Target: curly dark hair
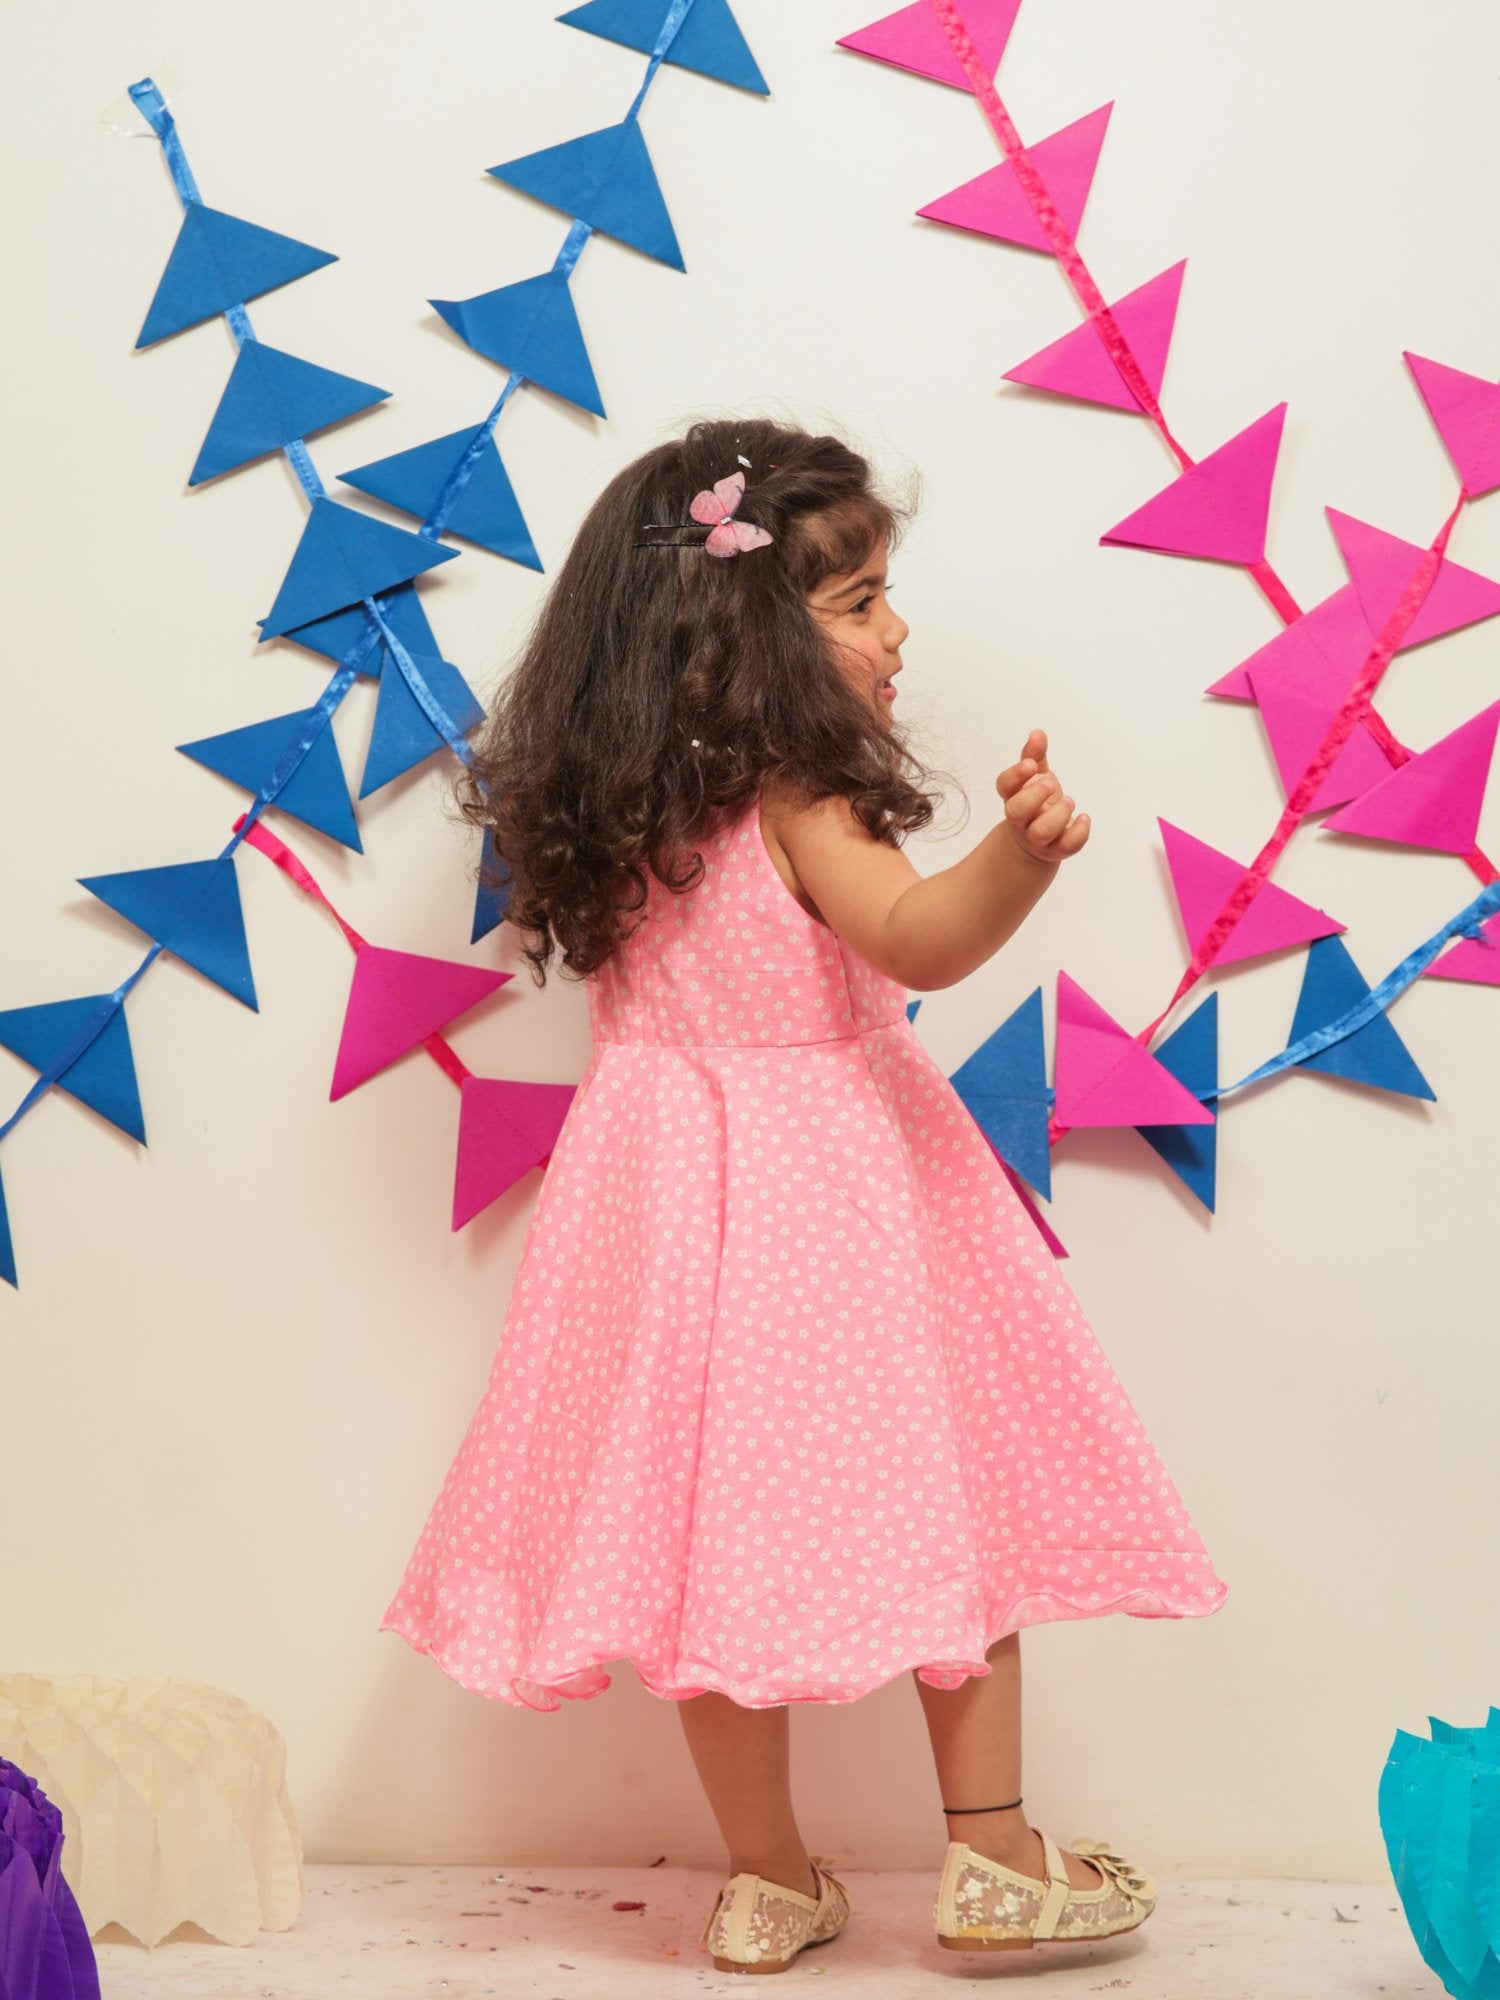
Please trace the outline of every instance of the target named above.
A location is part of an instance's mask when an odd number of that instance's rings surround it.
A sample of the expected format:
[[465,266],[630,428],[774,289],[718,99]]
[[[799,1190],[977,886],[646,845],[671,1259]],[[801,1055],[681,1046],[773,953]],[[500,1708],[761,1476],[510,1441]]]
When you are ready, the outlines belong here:
[[[876,490],[867,460],[839,440],[759,419],[696,421],[683,436],[649,450],[614,476],[590,509],[544,601],[520,658],[506,677],[454,790],[461,817],[488,830],[478,878],[506,898],[505,920],[531,939],[520,948],[540,986],[555,947],[574,977],[592,975],[631,932],[625,921],[646,902],[648,869],[675,894],[694,887],[704,871],[694,841],[747,807],[761,779],[782,776],[808,801],[841,793],[872,835],[890,843],[933,818],[933,797],[903,775],[929,776],[896,731],[836,670],[826,637],[804,599],[827,578],[856,569],[879,544],[895,545],[912,510]],[[727,560],[704,555],[705,528],[687,521],[691,496],[739,469],[748,482],[736,518],[769,530],[774,544]]]

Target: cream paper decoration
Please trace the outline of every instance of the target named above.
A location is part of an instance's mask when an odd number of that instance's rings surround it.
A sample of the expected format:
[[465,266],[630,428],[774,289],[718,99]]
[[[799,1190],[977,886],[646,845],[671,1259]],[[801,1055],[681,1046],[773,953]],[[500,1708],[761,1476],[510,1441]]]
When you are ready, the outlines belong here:
[[224,1943],[248,1945],[260,1930],[284,1931],[294,1924],[303,1900],[301,1836],[285,1783],[285,1746],[279,1732],[250,1704],[222,1688],[172,1676],[0,1674],[0,1751],[33,1776],[64,1817],[63,1869],[91,1936],[113,1921],[148,1948],[188,1921]]

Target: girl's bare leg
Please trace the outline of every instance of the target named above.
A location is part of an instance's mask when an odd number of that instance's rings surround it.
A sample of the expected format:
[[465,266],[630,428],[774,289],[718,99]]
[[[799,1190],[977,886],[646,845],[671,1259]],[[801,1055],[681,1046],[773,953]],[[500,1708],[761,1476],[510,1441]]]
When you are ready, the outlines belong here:
[[807,1851],[797,1827],[790,1794],[788,1707],[749,1709],[712,1690],[677,1703],[696,1770],[729,1850],[730,1873],[747,1871],[816,1897],[818,1888]]
[[[986,1677],[971,1676],[953,1690],[935,1689],[913,1675],[928,1727],[943,1807],[1005,1808],[947,1814],[948,1838],[965,1842],[981,1854],[1038,1881],[1046,1876],[1041,1837],[1028,1823],[1023,1806],[1005,1805],[1021,1796],[1021,1679],[1020,1632],[1013,1632],[994,1644],[985,1655],[993,1671]],[[1077,1888],[1098,1888],[1102,1879],[1099,1871],[1067,1850],[1062,1850],[1069,1883]]]

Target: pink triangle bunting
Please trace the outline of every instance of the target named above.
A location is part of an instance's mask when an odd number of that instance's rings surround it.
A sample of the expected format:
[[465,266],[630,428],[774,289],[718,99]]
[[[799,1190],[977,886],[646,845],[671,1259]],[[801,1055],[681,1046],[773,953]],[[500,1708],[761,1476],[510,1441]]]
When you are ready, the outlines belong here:
[[[1006,160],[917,211],[923,218],[1052,254],[1052,246],[1011,165]],[[1112,106],[1108,104],[1027,149],[1069,232],[1077,236]]]
[[[1321,745],[1346,700],[1368,653],[1363,640],[1342,663],[1315,650],[1282,652],[1250,670],[1250,680],[1285,793],[1290,797]],[[1355,724],[1326,772],[1308,811],[1325,811],[1345,804],[1388,776],[1392,767],[1363,722]]]
[[1287,404],[1281,403],[1181,476],[1099,539],[1105,543],[1121,543],[1165,552],[1248,565],[1264,562],[1270,496]]
[[1482,926],[1483,936],[1479,939],[1460,938],[1430,965],[1424,977],[1449,979],[1500,987],[1500,916],[1494,916]]
[[1323,828],[1465,856],[1475,852],[1479,821],[1500,721],[1500,701],[1496,701],[1429,748],[1396,768],[1324,824]]
[[553,1152],[578,1086],[479,1078],[471,1075],[462,1084],[452,1220],[453,1231],[461,1228],[534,1167],[542,1165]]
[[335,1101],[417,1046],[515,975],[366,944],[358,949],[329,1098]]
[[1055,1114],[1059,1123],[1068,1127],[1215,1123],[1214,1113],[1117,1023],[1066,972],[1058,971]]
[[[1329,507],[1325,510],[1372,634],[1378,635],[1407,587],[1426,552],[1422,548]],[[1500,613],[1500,584],[1444,558],[1425,599],[1403,642],[1403,650]]]
[[[1005,373],[1004,380],[1139,414],[1141,407],[1110,355],[1091,319]],[[1160,392],[1170,347],[1186,260],[1180,262],[1113,304],[1110,311],[1155,395]]]
[[1407,352],[1404,357],[1467,494],[1474,499],[1500,485],[1500,385]]
[[[972,87],[929,0],[918,0],[838,40],[838,46],[913,73],[967,91]],[[992,78],[998,66],[1022,0],[963,0],[963,17],[984,68]]]
[[[1246,871],[1243,865],[1158,817],[1188,950],[1194,951]],[[1213,961],[1222,966],[1342,931],[1345,926],[1269,881],[1262,884]]]
[[1373,649],[1374,642],[1353,584],[1346,584],[1279,631],[1271,640],[1204,691],[1209,694],[1250,701],[1255,699],[1250,677],[1263,669],[1292,683],[1334,668],[1343,673],[1346,692]]

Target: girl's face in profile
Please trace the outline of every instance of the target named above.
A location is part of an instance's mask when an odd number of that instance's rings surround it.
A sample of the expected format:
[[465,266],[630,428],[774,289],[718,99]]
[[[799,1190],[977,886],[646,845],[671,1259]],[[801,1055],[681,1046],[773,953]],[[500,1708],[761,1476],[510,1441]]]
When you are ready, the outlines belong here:
[[877,543],[858,569],[824,579],[806,600],[833,644],[840,672],[855,690],[873,700],[882,716],[888,718],[895,698],[894,676],[901,671],[900,648],[909,635],[909,628],[889,602],[886,546]]

